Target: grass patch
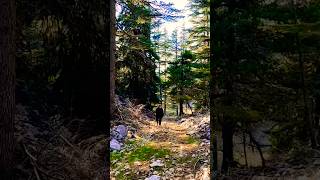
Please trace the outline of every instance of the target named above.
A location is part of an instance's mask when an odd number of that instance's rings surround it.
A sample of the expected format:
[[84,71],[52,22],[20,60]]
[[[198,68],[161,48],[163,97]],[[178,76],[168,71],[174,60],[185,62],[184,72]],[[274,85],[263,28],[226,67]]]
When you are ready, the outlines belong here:
[[161,158],[165,157],[165,156],[170,154],[170,151],[167,149],[157,149],[150,146],[143,146],[136,149],[132,152],[128,154],[128,162],[130,163],[136,161],[145,161],[149,160],[154,157],[155,158]]
[[[135,178],[137,175],[137,171],[141,171],[136,169],[136,165],[134,165],[134,162],[139,161],[148,161],[154,158],[163,158],[171,154],[171,151],[168,149],[160,147],[154,147],[148,144],[143,143],[142,141],[136,140],[130,140],[125,142],[125,147],[123,150],[110,152],[111,168],[113,171],[113,176],[118,180],[128,180],[137,179]],[[143,169],[141,172],[145,173]]]
[[120,152],[116,152],[114,151],[110,153],[110,156],[111,162],[125,162],[132,163],[136,161],[147,161],[152,159],[153,158],[164,158],[165,156],[170,154],[172,152],[168,149],[162,148],[158,148],[148,145],[142,145],[135,141],[130,141],[126,143],[126,146],[131,147],[124,150],[126,151]]
[[117,180],[130,180],[135,179],[132,177],[135,177],[133,172],[131,170],[128,174],[126,171],[120,171],[118,175],[116,177]]
[[112,170],[113,169],[116,171],[115,176],[117,180],[127,180],[132,179],[131,176],[132,178],[132,173],[129,169],[129,174],[128,173],[127,174],[128,170],[125,169],[125,164],[121,163],[118,163],[114,165],[115,167],[112,166]]
[[134,139],[130,140],[132,139],[128,140],[125,141],[126,146],[131,145],[135,145],[139,142],[138,141]]
[[191,136],[188,136],[187,140],[186,138],[187,144],[199,144],[199,139],[196,138]]
[[118,160],[122,159],[123,155],[123,152],[117,152],[113,151],[112,153],[111,151],[110,158],[111,161]]
[[177,159],[177,163],[180,164],[186,163],[187,164],[195,164],[196,162],[197,160],[198,162],[199,157],[193,157],[190,155],[188,156],[184,156]]

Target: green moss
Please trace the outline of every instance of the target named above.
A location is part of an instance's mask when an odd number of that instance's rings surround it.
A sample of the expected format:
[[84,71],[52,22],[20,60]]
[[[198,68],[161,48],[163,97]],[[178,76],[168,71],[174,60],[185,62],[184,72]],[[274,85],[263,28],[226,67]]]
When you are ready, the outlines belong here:
[[125,171],[120,171],[120,172],[117,176],[116,175],[117,179],[122,180],[126,180],[126,176],[124,172]]
[[187,143],[188,144],[199,144],[199,139],[196,138],[191,136],[188,136],[187,141],[186,139]]
[[130,140],[132,139],[128,140],[126,140],[125,143],[127,146],[130,145],[137,145],[138,143],[138,141],[134,139]]
[[148,146],[143,146],[136,149],[132,152],[128,154],[128,162],[141,161],[146,161],[151,159],[152,158],[162,158],[171,153],[170,152],[168,149],[158,149]]
[[123,154],[125,153],[121,152],[111,152],[110,156],[110,160],[112,161],[117,160],[119,160],[123,158]]
[[120,171],[120,172],[116,177],[117,180],[130,180],[134,179],[133,176],[134,178],[134,174],[131,170],[129,174],[125,171]]
[[171,153],[171,151],[163,148],[159,149],[155,147],[153,147],[149,145],[144,145],[139,141],[129,141],[125,143],[126,147],[123,151],[119,152],[112,152],[110,153],[111,165],[112,169],[118,171],[116,178],[118,180],[128,180],[135,179],[136,174],[135,174],[134,170],[129,170],[125,168],[125,165],[131,167],[135,161],[148,161],[154,158],[163,158]]

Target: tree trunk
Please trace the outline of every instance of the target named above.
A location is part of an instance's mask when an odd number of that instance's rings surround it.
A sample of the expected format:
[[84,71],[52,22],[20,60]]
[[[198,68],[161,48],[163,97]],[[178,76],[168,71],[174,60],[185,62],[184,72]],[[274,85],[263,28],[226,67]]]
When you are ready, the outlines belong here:
[[111,4],[109,4],[110,8],[110,18],[109,29],[107,29],[111,32],[108,35],[110,39],[110,48],[109,61],[110,69],[109,67],[110,75],[110,79],[109,86],[108,90],[111,91],[107,94],[110,94],[109,99],[110,104],[106,107],[110,107],[110,115],[112,115],[115,110],[115,101],[114,103],[115,97],[115,54],[116,45],[115,40],[116,25],[115,8],[115,1],[113,0],[109,1],[109,0],[106,1]]
[[[166,116],[166,112],[167,100],[167,91],[166,93],[167,88],[166,90],[167,87],[164,86],[164,91],[163,89],[164,97],[164,113]],[[165,83],[167,80],[167,57],[165,56],[165,71],[164,69],[165,77]],[[165,49],[165,53],[166,55],[167,50],[166,52],[166,47]]]
[[[234,119],[226,113],[224,114],[223,115],[222,128],[223,148],[223,156],[222,169],[221,167],[222,173],[227,173],[229,168],[229,167],[233,166],[234,162],[233,155],[233,144],[234,124]],[[231,75],[227,75],[225,84],[226,92],[224,104],[228,107],[233,107],[234,102],[233,87],[233,82],[232,77]],[[230,63],[232,67],[232,62],[227,62]]]
[[191,114],[193,114],[193,110],[191,104],[190,106],[190,102],[187,102],[187,109],[189,106],[189,108],[191,112]]
[[304,113],[303,120],[307,123],[309,131],[309,137],[311,142],[311,146],[314,148],[317,146],[316,143],[315,135],[314,130],[312,119],[309,115],[309,110],[307,98],[307,93],[305,83],[305,78],[304,65],[304,61],[302,55],[301,44],[300,39],[298,34],[297,32],[296,37],[298,52],[299,56],[298,56],[300,72],[301,86],[303,98]]
[[13,167],[14,137],[14,120],[15,98],[15,33],[16,19],[15,0],[2,0],[0,4],[0,179],[7,180],[13,179]]
[[246,167],[248,167],[247,155],[246,150],[246,135],[244,130],[243,132],[243,149],[244,153],[245,163]]
[[183,100],[180,99],[179,101],[179,105],[180,111],[179,112],[179,116],[182,116],[184,114],[183,109]]
[[215,11],[214,0],[210,1],[210,23],[212,26],[212,28],[210,28],[210,39],[209,43],[210,49],[210,76],[209,89],[210,117],[210,170],[210,179],[215,180],[217,179],[218,170],[217,157],[217,139],[216,132],[217,122],[215,113],[214,109],[214,105],[215,105],[213,97],[216,91],[215,92],[216,82],[216,71],[215,64],[218,56],[217,55],[214,51],[216,49],[215,46],[218,45],[216,38],[213,38],[216,33],[216,26]]
[[164,114],[166,115],[167,99],[167,97],[165,89],[164,91]]
[[[106,0],[106,16],[105,14],[106,22],[106,35],[108,40],[109,50],[108,48],[109,53],[107,55],[107,73],[109,73],[105,75],[110,77],[107,79],[106,100],[106,118],[104,119],[104,123],[107,128],[106,133],[108,137],[107,139],[108,145],[110,141],[110,130],[108,127],[110,127],[110,122],[113,117],[113,113],[115,112],[115,72],[116,74],[115,67],[115,38],[116,22],[115,13],[116,15],[115,4],[115,0]],[[107,146],[106,147],[106,154],[104,171],[105,177],[104,175],[104,180],[110,179],[109,175],[110,173],[110,149],[109,145]]]
[[229,168],[230,167],[231,167],[234,161],[233,156],[233,136],[234,130],[233,125],[229,118],[228,117],[224,117],[223,122],[222,129],[223,147],[223,156],[222,169],[221,167],[222,173],[227,173]]
[[160,68],[161,64],[161,60],[159,58],[159,65],[158,69],[159,79],[159,91],[160,101],[161,107],[163,104],[162,89],[161,74],[161,66]]
[[177,104],[176,109],[176,116],[179,116],[179,108]]
[[320,140],[320,131],[319,133],[320,129],[319,123],[320,121],[320,97],[316,96],[315,100],[314,115],[314,127],[315,131],[314,135],[315,134],[316,144],[318,147]]

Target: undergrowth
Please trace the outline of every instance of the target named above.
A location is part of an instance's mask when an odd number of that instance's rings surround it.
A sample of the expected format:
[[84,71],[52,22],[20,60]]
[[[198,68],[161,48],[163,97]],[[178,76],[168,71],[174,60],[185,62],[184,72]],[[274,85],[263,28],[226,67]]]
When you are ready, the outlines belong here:
[[[117,170],[116,178],[120,180],[131,179],[135,176],[134,170],[130,166],[134,166],[134,162],[141,161],[150,161],[153,159],[158,159],[166,157],[166,156],[171,154],[171,151],[169,149],[152,147],[152,146],[144,144],[140,141],[136,140],[126,141],[126,147],[122,150],[118,152],[114,151],[110,154],[111,158],[112,168],[116,170]],[[126,166],[131,168],[125,168]]]

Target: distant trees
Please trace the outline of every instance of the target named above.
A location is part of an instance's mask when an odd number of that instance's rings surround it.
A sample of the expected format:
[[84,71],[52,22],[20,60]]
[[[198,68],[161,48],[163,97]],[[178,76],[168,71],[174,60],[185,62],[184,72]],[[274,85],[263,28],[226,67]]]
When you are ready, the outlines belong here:
[[173,48],[172,39],[170,39],[168,32],[165,28],[163,32],[162,31],[154,32],[157,34],[153,35],[158,37],[158,40],[154,39],[155,43],[157,43],[157,51],[159,55],[158,66],[158,73],[160,78],[159,85],[160,97],[162,98],[163,102],[162,101],[164,108],[164,113],[166,113],[167,106],[168,100],[168,73],[167,69],[172,58],[175,53],[174,49]]
[[192,26],[189,30],[188,44],[188,48],[195,54],[196,61],[194,63],[193,68],[193,72],[195,80],[195,84],[193,86],[193,100],[197,101],[196,105],[204,109],[209,107],[209,64],[210,50],[209,46],[210,26],[210,9],[209,5],[210,1],[206,0],[190,0],[189,7],[191,11],[191,20]]
[[[190,46],[190,39],[188,29],[184,28],[182,33],[178,34],[176,29],[170,36],[165,32],[159,32],[158,27],[163,19],[167,20],[174,18],[177,11],[168,4],[161,2],[150,1],[149,3],[144,2],[134,3],[130,1],[124,1],[119,3],[121,6],[121,11],[118,18],[117,55],[117,93],[123,96],[138,100],[137,103],[158,102],[164,97],[165,107],[167,103],[168,95],[170,95],[170,99],[175,101],[179,107],[179,114],[182,115],[185,103],[191,100],[195,100],[198,107],[208,106],[208,77],[209,73],[208,64],[208,53],[204,62],[200,56],[204,53],[199,51],[196,57]],[[208,40],[201,37],[197,37],[194,33],[193,41],[199,40],[199,44],[208,46]],[[197,19],[206,18],[206,31],[205,35],[208,39],[208,12],[206,17],[199,17]],[[155,95],[159,92],[159,98]],[[206,53],[209,52],[207,46]]]
[[169,73],[168,81],[168,85],[170,88],[170,94],[175,101],[179,104],[179,116],[183,115],[184,114],[183,109],[183,104],[187,101],[185,100],[190,100],[190,93],[192,93],[191,88],[189,88],[193,83],[193,77],[191,73],[191,66],[194,60],[194,56],[193,56],[192,52],[187,50],[182,52],[178,59],[172,62],[170,62],[170,66],[168,68],[168,75]]
[[145,103],[148,101],[156,101],[156,97],[155,94],[157,90],[156,84],[158,81],[156,74],[156,67],[155,62],[158,58],[150,38],[151,32],[151,10],[144,4],[136,4],[128,0],[125,4],[122,4],[122,10],[118,18],[118,37],[117,66],[117,90],[118,94],[138,100],[138,103]]
[[15,16],[16,5],[14,0],[3,0],[0,5],[0,179],[13,180],[13,169],[14,161],[13,157],[14,149],[14,122],[15,100],[15,36],[16,14]]
[[[173,52],[172,61],[168,69],[168,89],[170,92],[172,98],[176,100],[179,105],[179,115],[183,115],[183,105],[192,101],[195,106],[195,109],[201,109],[205,110],[209,105],[209,33],[209,1],[189,1],[188,7],[191,12],[191,19],[192,27],[180,27],[179,36],[176,28],[173,32],[171,38],[171,52]],[[173,79],[180,73],[186,73],[187,77],[179,74],[180,78],[187,78],[183,84],[173,83],[169,78]],[[180,61],[184,61],[184,55],[192,57],[187,64],[181,65]],[[176,86],[180,86],[179,91],[176,90]],[[188,67],[187,70],[184,68]]]
[[[209,25],[208,4],[202,5],[202,9],[206,9],[205,16],[195,13],[194,17],[198,15],[197,20],[205,19],[205,31],[201,27],[192,35],[192,42],[197,41],[199,46],[206,46],[206,48],[198,51],[196,56],[192,55],[192,60],[190,60],[187,71],[185,69],[183,73],[195,79],[192,84],[180,83],[178,90],[175,88],[177,84],[169,79],[175,79],[180,70],[186,68],[185,63],[181,66],[179,65],[184,53],[195,54],[190,46],[189,30],[185,28],[180,36],[176,30],[171,35],[157,30],[163,20],[171,20],[175,18],[177,10],[171,7],[171,5],[160,1],[118,1],[122,11],[119,13],[117,25],[118,29],[117,38],[117,58],[116,67],[117,71],[116,88],[117,93],[122,96],[137,100],[137,103],[147,103],[151,102],[156,103],[163,100],[164,96],[165,106],[169,95],[171,99],[176,101],[180,109],[180,114],[183,114],[183,109],[184,103],[195,99],[197,107],[208,106],[208,77],[209,73],[208,64],[208,58],[209,50],[208,45]],[[207,53],[205,60],[203,59],[201,50],[203,50]],[[187,84],[188,92],[183,92]],[[159,98],[156,96],[159,91]],[[195,6],[193,10],[197,11]],[[204,31],[204,39],[202,35]]]
[[159,25],[164,18],[169,19],[174,18],[176,10],[171,7],[171,5],[163,2],[151,1],[122,1],[119,3],[121,7],[121,11],[118,18],[117,51],[117,58],[116,67],[117,71],[116,88],[118,94],[127,97],[137,100],[137,103],[158,102],[160,101],[156,95],[158,89],[157,86],[159,84],[160,80],[156,73],[156,64],[160,59],[156,49],[155,43],[153,42],[151,37],[153,29]]

